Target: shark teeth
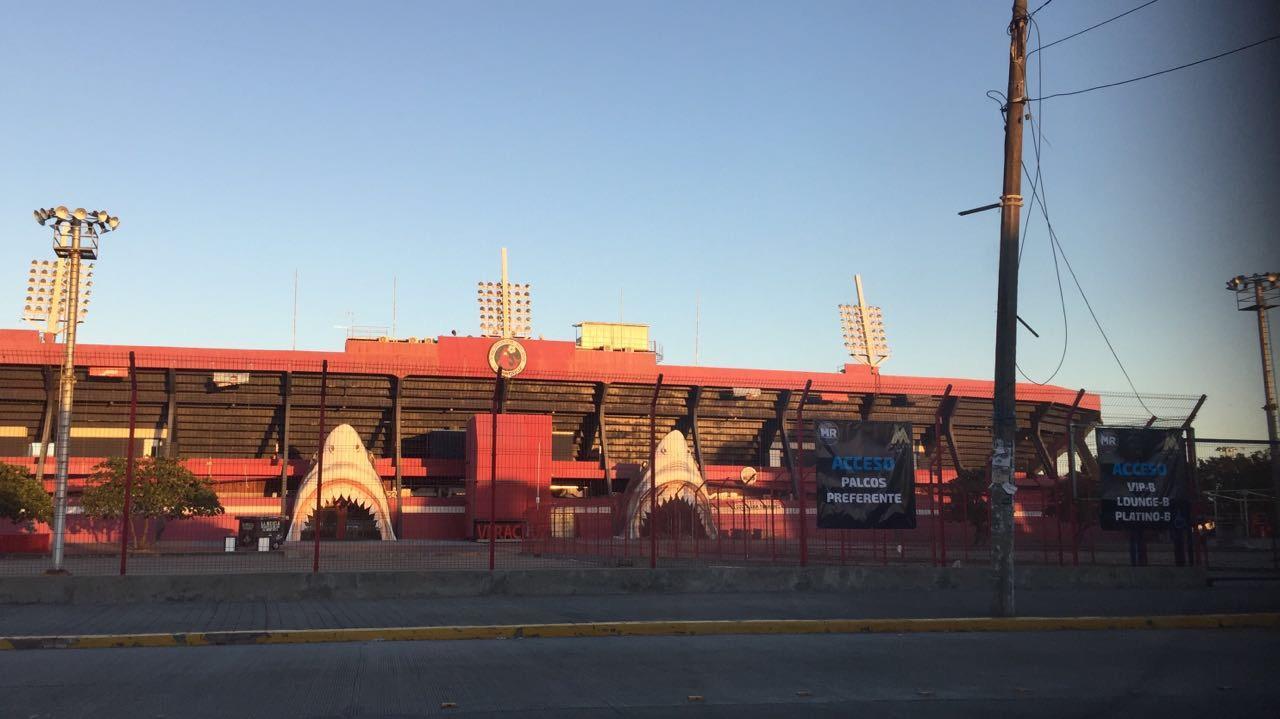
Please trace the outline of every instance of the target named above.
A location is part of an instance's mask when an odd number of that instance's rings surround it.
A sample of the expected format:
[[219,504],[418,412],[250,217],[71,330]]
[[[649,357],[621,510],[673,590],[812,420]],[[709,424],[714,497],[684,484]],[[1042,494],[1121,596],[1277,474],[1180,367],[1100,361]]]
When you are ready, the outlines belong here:
[[[367,450],[355,429],[346,423],[333,428],[324,442],[324,474],[320,505],[327,506],[341,499],[360,506],[373,516],[382,540],[395,540],[390,519],[390,511],[382,481],[372,464]],[[288,537],[289,542],[300,540],[303,526],[315,508],[319,466],[317,462],[306,475],[294,499],[292,519]]]
[[702,478],[684,437],[679,431],[672,431],[663,438],[657,447],[655,466],[651,468],[640,481],[629,483],[626,495],[626,523],[624,530],[631,538],[640,538],[642,523],[647,527],[650,508],[650,483],[655,486],[656,496],[653,503],[664,506],[673,501],[681,501],[689,505],[708,537],[715,537],[716,530],[707,492]]

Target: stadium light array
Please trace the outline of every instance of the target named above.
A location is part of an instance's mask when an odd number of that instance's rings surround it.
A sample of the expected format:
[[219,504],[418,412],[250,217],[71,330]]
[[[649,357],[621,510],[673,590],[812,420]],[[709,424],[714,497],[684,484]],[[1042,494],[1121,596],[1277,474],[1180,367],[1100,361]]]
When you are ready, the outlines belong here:
[[532,336],[531,284],[525,283],[510,283],[507,278],[507,255],[504,247],[502,253],[502,271],[501,280],[497,282],[477,282],[477,293],[481,336],[507,338],[528,338]]
[[[70,272],[68,258],[59,258],[55,260],[32,260],[28,274],[26,292],[21,319],[41,332],[56,336],[64,333],[66,322],[66,303],[70,295],[68,284]],[[76,313],[77,322],[82,323],[87,315],[93,283],[93,264],[88,264],[81,270],[79,286],[79,307]]]
[[860,276],[855,276],[858,301],[857,305],[839,305],[842,332],[845,348],[856,363],[877,367],[891,356],[884,325],[882,308],[865,304]]

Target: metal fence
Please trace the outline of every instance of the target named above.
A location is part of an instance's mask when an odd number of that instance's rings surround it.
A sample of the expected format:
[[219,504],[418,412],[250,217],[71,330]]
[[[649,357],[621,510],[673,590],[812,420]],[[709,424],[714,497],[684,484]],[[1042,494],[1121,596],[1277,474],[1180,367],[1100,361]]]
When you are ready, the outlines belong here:
[[[67,472],[68,502],[63,569],[74,574],[152,574],[741,565],[984,565],[990,560],[986,463],[990,401],[976,388],[939,381],[879,377],[859,381],[833,374],[774,373],[768,385],[727,371],[698,368],[698,382],[664,383],[662,374],[531,369],[512,379],[466,367],[434,367],[429,376],[401,361],[281,360],[223,353],[204,356],[150,354],[135,366],[131,354],[96,350],[78,372]],[[1100,423],[1188,427],[1199,398],[1079,392],[1020,386],[1019,486],[1015,501],[1016,554],[1021,565],[1271,563],[1269,552],[1217,557],[1196,531],[1120,533],[1099,530],[1092,428]],[[915,529],[833,530],[817,527],[811,423],[827,417],[912,422],[915,462]],[[0,429],[10,427],[0,462],[27,470],[52,494],[57,480],[51,424],[56,403],[56,361],[42,353],[24,356],[0,355]],[[41,574],[51,569],[51,531],[47,523],[0,522],[0,575]],[[1207,506],[1198,494],[1193,511],[1203,516]]]

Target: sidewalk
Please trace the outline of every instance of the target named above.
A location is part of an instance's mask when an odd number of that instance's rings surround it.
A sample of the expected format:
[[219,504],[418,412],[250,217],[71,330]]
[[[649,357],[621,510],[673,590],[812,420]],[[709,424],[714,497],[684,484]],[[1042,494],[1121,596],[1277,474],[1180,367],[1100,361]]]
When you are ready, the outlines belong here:
[[[616,594],[592,596],[489,596],[433,599],[176,602],[94,605],[0,605],[0,636],[29,636],[376,628],[685,620],[867,619],[989,617],[989,592],[968,590],[881,590],[843,593],[796,592],[688,594]],[[1208,588],[1164,590],[1140,589],[1022,590],[1017,595],[1019,616],[1132,616],[1273,612],[1280,611],[1280,582],[1258,582]]]

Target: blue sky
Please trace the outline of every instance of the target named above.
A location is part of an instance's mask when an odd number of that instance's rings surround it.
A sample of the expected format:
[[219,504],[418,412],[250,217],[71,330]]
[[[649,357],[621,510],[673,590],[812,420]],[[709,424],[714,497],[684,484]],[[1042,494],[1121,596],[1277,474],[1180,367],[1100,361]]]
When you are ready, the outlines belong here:
[[[496,276],[499,247],[510,247],[513,279],[534,283],[535,334],[569,339],[574,321],[618,318],[621,288],[627,321],[650,322],[671,364],[693,361],[695,297],[701,296],[701,362],[708,365],[830,370],[844,361],[835,306],[853,295],[852,274],[861,272],[872,302],[883,306],[894,353],[886,373],[987,378],[991,375],[998,213],[959,218],[955,211],[994,201],[1000,189],[1002,126],[987,90],[1006,86],[1008,1],[979,3],[759,2],[12,3],[2,26],[0,145],[0,283],[16,321],[27,262],[48,255],[48,235],[29,218],[37,205],[104,206],[122,218],[121,230],[105,239],[85,342],[288,348],[293,272],[301,273],[299,348],[340,349],[349,311],[360,324],[390,324],[392,275],[399,277],[399,332],[419,336],[477,332],[473,283]],[[1054,228],[1140,391],[1209,394],[1200,433],[1264,437],[1256,328],[1250,316],[1238,313],[1222,282],[1237,273],[1280,269],[1279,148],[1274,129],[1280,42],[1219,61],[1121,88],[1048,101],[1035,111],[1044,131],[1043,169]],[[1165,1],[1042,53],[1045,92],[1069,90],[1158,70],[1276,34],[1280,15],[1271,1]],[[1020,336],[1021,364],[1033,378],[1048,376],[1063,346],[1059,301],[1043,221],[1031,224],[1022,269],[1021,313],[1042,337]],[[1122,391],[1127,386],[1068,279],[1068,357],[1054,384]],[[1036,17],[1046,43],[1141,3],[1058,0]]]

